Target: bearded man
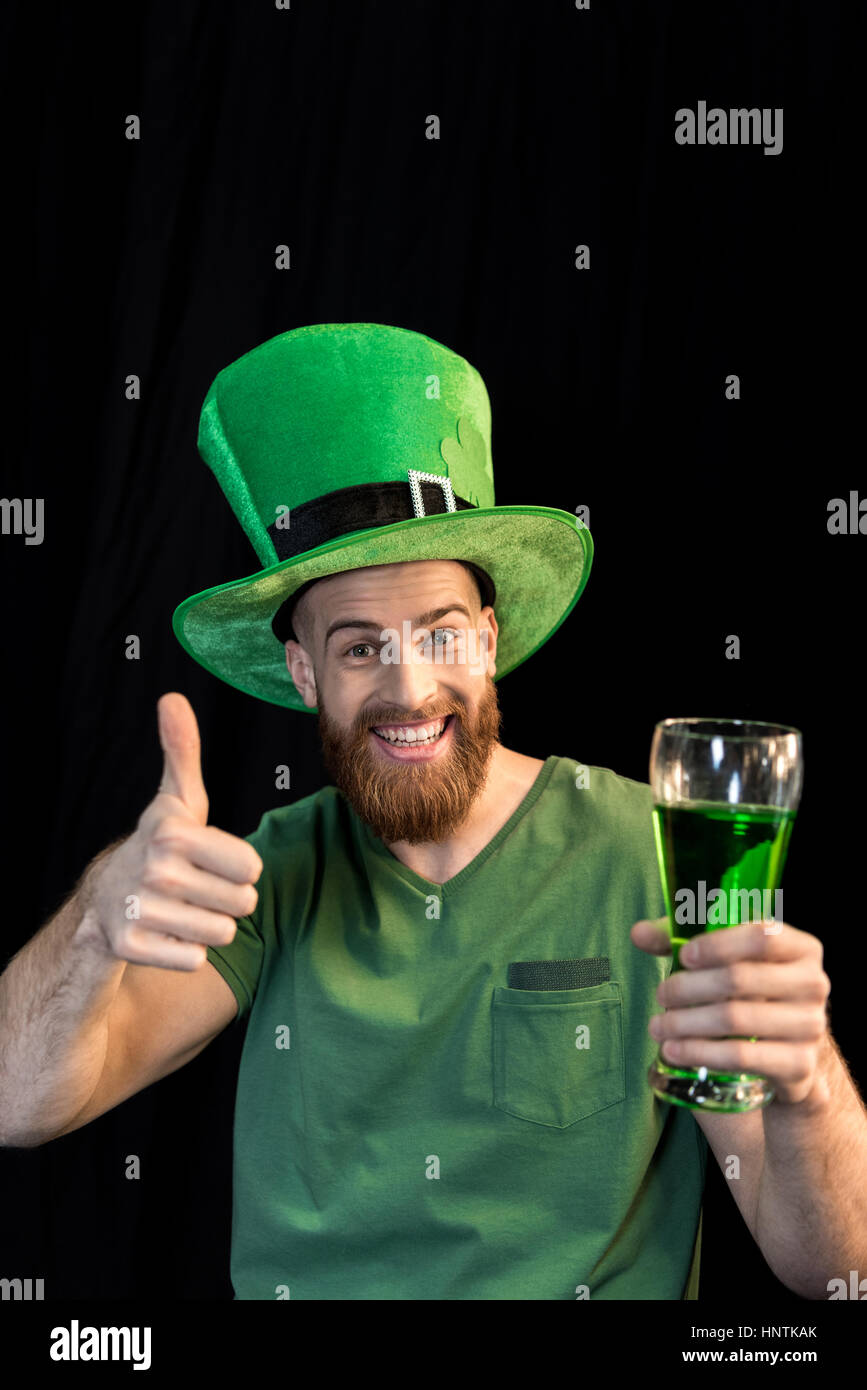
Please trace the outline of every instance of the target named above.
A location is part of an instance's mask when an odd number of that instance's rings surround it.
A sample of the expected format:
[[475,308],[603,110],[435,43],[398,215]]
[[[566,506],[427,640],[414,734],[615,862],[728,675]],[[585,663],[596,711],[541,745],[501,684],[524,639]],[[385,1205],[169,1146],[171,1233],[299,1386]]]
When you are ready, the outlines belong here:
[[[771,1267],[798,1294],[822,1298],[828,1278],[864,1254],[867,1223],[857,1201],[867,1154],[867,1116],[825,1025],[826,980],[818,939],[783,923],[764,938],[749,924],[694,940],[700,959],[673,975],[655,852],[651,787],[573,757],[581,726],[552,720],[540,699],[540,735],[562,746],[542,759],[503,746],[496,683],[548,641],[573,608],[589,576],[593,541],[575,515],[534,504],[494,505],[490,405],[482,377],[466,360],[426,335],[380,324],[318,324],[273,337],[219,373],[203,404],[198,445],[256,551],[262,569],[184,600],[173,617],[182,646],[213,674],[252,696],[293,710],[290,738],[315,711],[330,784],[268,812],[245,840],[208,825],[196,716],[182,694],[163,695],[158,708],[164,779],[132,835],[96,859],[69,901],[0,976],[0,1139],[35,1146],[78,1127],[192,1059],[229,1024],[245,1024],[236,1102],[231,1275],[236,1299],[696,1299],[708,1143],[721,1167],[739,1155],[733,1199]],[[750,1033],[778,1096],[766,1111],[715,1115],[659,1103],[646,1080],[660,1038],[681,1035],[685,1064],[725,1065]]]

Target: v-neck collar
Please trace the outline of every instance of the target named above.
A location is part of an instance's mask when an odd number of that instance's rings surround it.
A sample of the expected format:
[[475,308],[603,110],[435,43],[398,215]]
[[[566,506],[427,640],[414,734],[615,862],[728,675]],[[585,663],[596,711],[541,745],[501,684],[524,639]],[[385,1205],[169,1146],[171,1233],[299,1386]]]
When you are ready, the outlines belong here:
[[529,790],[510,817],[492,838],[464,868],[442,884],[426,879],[399,860],[373,832],[369,825],[358,817],[353,808],[349,808],[353,819],[360,828],[366,844],[381,858],[385,859],[394,873],[412,886],[427,894],[435,893],[443,898],[454,896],[500,846],[522,818],[530,811],[544,791],[559,760],[558,755],[551,755],[546,760]]

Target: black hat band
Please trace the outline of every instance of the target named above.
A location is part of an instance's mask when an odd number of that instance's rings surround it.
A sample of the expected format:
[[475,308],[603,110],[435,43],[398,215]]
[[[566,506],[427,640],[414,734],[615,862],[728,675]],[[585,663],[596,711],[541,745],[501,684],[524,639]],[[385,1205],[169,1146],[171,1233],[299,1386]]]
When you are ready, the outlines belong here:
[[[308,552],[341,537],[357,531],[387,526],[416,517],[409,483],[396,481],[362,484],[340,489],[292,508],[283,526],[277,518],[267,529],[280,562]],[[271,622],[272,630],[279,641],[297,640],[291,624],[292,612],[301,595],[318,580],[314,579],[301,586],[278,609]],[[448,512],[444,491],[439,484],[425,481],[417,484],[422,496],[425,516]],[[479,584],[482,606],[493,605],[496,591],[490,576],[472,562],[460,559],[471,571]],[[455,495],[455,510],[475,510],[474,505]]]

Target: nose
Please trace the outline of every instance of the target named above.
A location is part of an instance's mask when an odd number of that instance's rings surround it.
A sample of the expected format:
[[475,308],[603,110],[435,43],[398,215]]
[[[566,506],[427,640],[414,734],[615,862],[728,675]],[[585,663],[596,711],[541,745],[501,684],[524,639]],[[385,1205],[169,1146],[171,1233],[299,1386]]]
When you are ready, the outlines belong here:
[[381,673],[377,689],[379,697],[384,705],[390,705],[409,713],[421,710],[437,696],[438,684],[429,662],[413,660],[408,646],[404,645],[401,650],[401,660],[397,662],[382,663],[380,669]]

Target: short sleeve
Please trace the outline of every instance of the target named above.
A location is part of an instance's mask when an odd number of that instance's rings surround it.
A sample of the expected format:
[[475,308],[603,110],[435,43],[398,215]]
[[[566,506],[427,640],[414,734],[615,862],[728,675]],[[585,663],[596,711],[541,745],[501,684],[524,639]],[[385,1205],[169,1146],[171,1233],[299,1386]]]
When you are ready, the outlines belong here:
[[258,902],[252,914],[236,920],[237,930],[233,940],[226,946],[206,948],[208,959],[233,991],[238,1004],[237,1023],[250,1012],[257,988],[265,952],[265,943],[261,928],[262,914],[270,909],[272,902],[271,866],[268,845],[268,813],[263,816],[256,831],[245,837],[263,859],[263,871],[257,884]]
[[229,945],[218,947],[207,946],[207,958],[218,971],[232,990],[238,1003],[237,1023],[248,1014],[257,988],[264,950],[264,942],[255,921],[250,916],[237,920],[237,933]]

